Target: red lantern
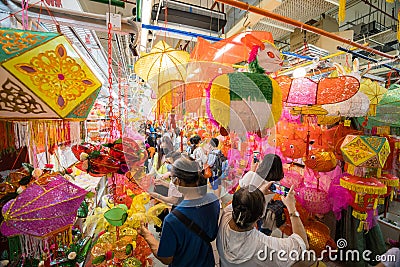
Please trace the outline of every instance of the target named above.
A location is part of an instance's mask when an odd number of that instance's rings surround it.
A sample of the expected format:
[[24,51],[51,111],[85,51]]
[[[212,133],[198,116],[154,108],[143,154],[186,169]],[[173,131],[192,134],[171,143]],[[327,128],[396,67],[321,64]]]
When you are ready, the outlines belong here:
[[375,178],[363,178],[355,176],[345,176],[340,179],[340,185],[344,188],[348,189],[354,198],[354,202],[350,205],[353,207],[353,211],[352,215],[356,218],[360,220],[360,224],[357,230],[360,233],[364,228],[368,229],[368,225],[364,224],[367,218],[367,210],[374,210],[377,208],[379,195],[383,195],[387,193],[387,189],[385,185]]
[[393,175],[389,174],[382,174],[382,178],[378,178],[380,182],[386,185],[387,187],[387,193],[381,196],[379,200],[379,204],[383,204],[384,200],[384,198],[390,196],[390,199],[392,202],[394,193],[394,188],[398,187],[399,185],[399,178]]

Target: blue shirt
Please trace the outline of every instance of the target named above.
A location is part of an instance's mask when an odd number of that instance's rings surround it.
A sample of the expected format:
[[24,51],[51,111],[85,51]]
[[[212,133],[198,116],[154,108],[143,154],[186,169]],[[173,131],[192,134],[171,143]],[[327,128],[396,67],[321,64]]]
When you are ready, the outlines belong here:
[[[181,267],[185,266],[196,267],[194,266],[205,267],[211,267],[215,266],[215,262],[213,252],[211,245],[202,239],[196,234],[189,229],[174,215],[171,213],[166,216],[163,224],[162,233],[157,255],[160,257],[174,257],[172,263],[168,266],[177,266]],[[220,209],[217,197],[210,193],[201,198],[192,200],[183,200],[176,208],[187,217],[193,221],[214,240],[218,232],[218,222]]]

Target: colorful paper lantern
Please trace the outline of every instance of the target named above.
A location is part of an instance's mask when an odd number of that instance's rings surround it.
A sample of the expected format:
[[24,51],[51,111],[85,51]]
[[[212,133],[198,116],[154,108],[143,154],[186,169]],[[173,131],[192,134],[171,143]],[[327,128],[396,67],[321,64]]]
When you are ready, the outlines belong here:
[[334,78],[323,78],[317,82],[305,77],[303,78],[295,78],[293,79],[287,76],[278,76],[275,80],[277,81],[282,91],[282,98],[285,103],[292,105],[320,105],[336,103],[344,101],[356,94],[359,89],[360,85],[359,81],[354,76],[342,76]]
[[341,150],[344,158],[346,162],[350,163],[355,166],[360,167],[383,168],[388,157],[390,152],[390,148],[388,140],[384,137],[371,136],[347,135],[343,142],[341,146]]
[[137,60],[134,66],[135,73],[145,81],[149,83],[152,88],[156,93],[158,101],[157,106],[157,113],[160,114],[171,112],[172,108],[174,93],[179,93],[180,86],[186,81],[186,66],[189,60],[190,55],[186,51],[178,50],[172,48],[163,40],[156,43],[149,53],[147,53]]
[[394,193],[396,192],[393,190],[399,186],[399,178],[393,175],[389,174],[382,174],[382,175],[378,180],[385,185],[386,185],[387,189],[387,193],[382,195],[381,194],[380,203],[378,204],[383,204],[384,200],[384,198],[390,196],[390,200],[393,200]]
[[329,113],[326,115],[331,116],[354,117],[359,117],[367,115],[369,109],[370,101],[367,95],[360,91],[353,96],[347,100],[339,103],[332,104],[328,104],[321,106]]
[[310,221],[305,224],[304,228],[305,228],[309,245],[309,249],[315,252],[317,257],[325,257],[327,256],[322,254],[326,251],[328,245],[331,249],[336,249],[336,245],[335,241],[331,238],[330,233],[330,229],[326,225],[321,222],[315,221]]
[[63,227],[73,224],[77,211],[87,192],[79,187],[71,183],[60,175],[44,175],[26,188],[17,198],[10,201],[5,204],[2,210],[4,218],[0,228],[3,235],[8,236],[23,234],[41,237],[46,235]]
[[353,209],[352,215],[361,221],[357,230],[359,233],[364,229],[368,230],[369,226],[365,223],[367,219],[367,210],[374,210],[377,208],[379,195],[383,195],[387,193],[387,189],[385,185],[375,178],[363,178],[356,176],[348,175],[350,176],[345,176],[340,179],[340,185],[344,188],[348,189],[352,195],[354,199],[353,203],[351,205]]
[[57,33],[49,33],[0,28],[0,85],[0,118],[8,118],[57,119],[61,118],[82,119],[86,118],[98,94],[101,83],[89,67],[75,50],[65,36]]
[[244,61],[248,61],[253,51],[254,47],[258,47],[257,56],[259,65],[268,73],[276,72],[281,69],[283,61],[278,49],[273,45],[274,41],[271,33],[263,31],[249,31],[245,32],[239,33],[228,38],[211,44],[202,38],[198,38],[197,44],[191,54],[191,59],[212,62],[216,62],[229,65],[243,62]]
[[253,73],[231,73],[218,76],[210,85],[208,92],[207,103],[207,108],[208,116],[216,121],[223,127],[244,135],[248,132],[261,132],[266,128],[274,126],[276,121],[280,118],[282,109],[281,94],[279,86],[274,80],[263,74]]
[[360,91],[364,93],[369,98],[370,102],[370,104],[369,115],[374,116],[376,115],[376,107],[383,97],[383,96],[387,91],[387,89],[379,85],[379,83],[375,81],[371,81],[370,79],[362,79],[360,87]]
[[307,146],[306,141],[300,138],[289,139],[287,138],[283,138],[279,144],[278,143],[276,144],[282,153],[283,156],[288,158],[295,159],[301,158],[305,155]]
[[368,116],[368,124],[369,128],[374,126],[389,125],[395,127],[400,127],[400,88],[397,84],[391,86],[389,90],[385,91],[383,95],[378,96],[380,100],[376,106],[376,113],[372,116]]
[[331,171],[336,167],[337,163],[336,157],[333,151],[326,151],[322,149],[312,149],[306,157],[304,161],[305,165],[309,168],[315,171],[320,172],[327,172]]
[[331,207],[331,205],[329,201],[328,200],[328,193],[321,189],[305,186],[303,187],[302,187],[297,190],[298,194],[296,198],[307,211],[311,213],[318,214],[324,214],[330,211]]

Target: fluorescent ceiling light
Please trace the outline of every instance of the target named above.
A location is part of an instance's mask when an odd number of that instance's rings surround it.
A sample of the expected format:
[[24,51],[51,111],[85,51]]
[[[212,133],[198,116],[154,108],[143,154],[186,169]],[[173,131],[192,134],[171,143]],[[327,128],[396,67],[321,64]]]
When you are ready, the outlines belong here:
[[325,1],[334,5],[339,6],[339,4],[337,0],[325,0]]
[[260,20],[259,23],[261,23],[265,25],[266,25],[280,29],[291,32],[294,32],[294,30],[283,26],[278,25],[262,20]]

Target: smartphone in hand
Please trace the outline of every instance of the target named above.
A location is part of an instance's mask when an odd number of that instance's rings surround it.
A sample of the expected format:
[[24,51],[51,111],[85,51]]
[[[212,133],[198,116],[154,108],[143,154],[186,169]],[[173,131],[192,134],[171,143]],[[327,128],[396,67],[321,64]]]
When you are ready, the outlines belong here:
[[269,190],[275,193],[282,195],[286,197],[288,194],[290,190],[290,188],[284,186],[277,183],[273,183],[270,187]]

